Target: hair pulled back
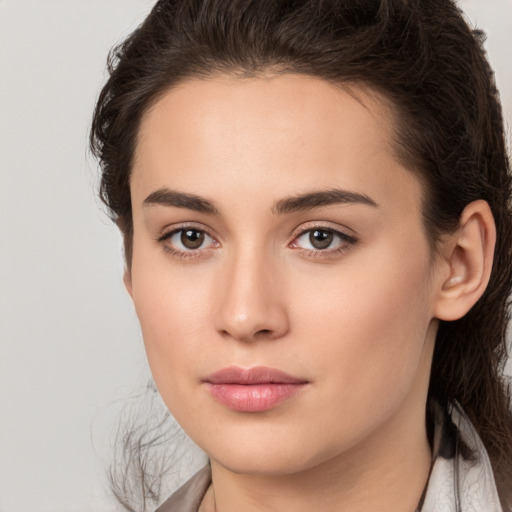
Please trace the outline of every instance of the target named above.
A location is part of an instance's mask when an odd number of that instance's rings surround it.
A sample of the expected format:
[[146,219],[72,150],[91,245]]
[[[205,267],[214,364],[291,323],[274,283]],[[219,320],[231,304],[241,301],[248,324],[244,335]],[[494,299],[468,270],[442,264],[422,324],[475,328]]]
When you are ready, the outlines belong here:
[[108,68],[110,76],[99,97],[91,131],[91,149],[100,161],[102,171],[100,195],[123,234],[128,268],[131,260],[133,229],[129,186],[131,169],[141,117],[162,94],[183,80],[219,72],[242,77],[258,76],[266,72],[307,74],[338,84],[362,85],[378,91],[390,100],[396,114],[396,141],[398,157],[426,184],[423,211],[426,229],[434,249],[439,236],[456,228],[463,208],[472,201],[482,198],[489,203],[498,229],[492,278],[484,295],[466,316],[455,322],[441,322],[435,348],[429,395],[444,404],[458,402],[470,417],[489,452],[503,504],[512,502],[512,418],[510,410],[510,393],[502,372],[507,357],[506,330],[510,312],[508,300],[512,284],[512,246],[511,181],[500,105],[491,68],[485,57],[482,32],[470,30],[454,1],[445,0],[160,0],[140,27],[110,54]]

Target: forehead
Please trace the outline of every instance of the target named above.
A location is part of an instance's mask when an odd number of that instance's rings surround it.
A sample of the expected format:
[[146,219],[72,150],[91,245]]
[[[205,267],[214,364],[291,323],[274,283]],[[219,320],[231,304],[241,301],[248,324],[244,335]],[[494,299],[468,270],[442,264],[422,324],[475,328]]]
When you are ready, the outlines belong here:
[[338,186],[355,191],[364,186],[366,193],[397,195],[397,183],[404,180],[416,182],[416,178],[398,162],[393,150],[394,130],[393,110],[388,101],[376,92],[362,87],[341,87],[314,77],[299,75],[271,75],[257,78],[241,79],[220,75],[202,79],[188,80],[167,91],[144,115],[140,127],[132,178],[132,190],[148,194],[163,186],[187,190],[193,180],[195,193],[207,196],[213,192],[212,183],[218,184],[220,191],[235,193],[239,190],[266,195],[287,187],[286,194],[306,189]]

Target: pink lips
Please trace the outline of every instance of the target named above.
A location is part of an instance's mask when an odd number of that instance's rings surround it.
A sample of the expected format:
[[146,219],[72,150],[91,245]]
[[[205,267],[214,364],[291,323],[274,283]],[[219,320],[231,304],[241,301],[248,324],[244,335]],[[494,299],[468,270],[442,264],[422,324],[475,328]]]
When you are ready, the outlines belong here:
[[297,394],[308,381],[293,377],[281,371],[265,367],[257,367],[249,369],[244,369],[236,367],[228,367],[212,374],[204,380],[212,396],[222,404],[233,410],[243,412],[262,412],[273,408]]

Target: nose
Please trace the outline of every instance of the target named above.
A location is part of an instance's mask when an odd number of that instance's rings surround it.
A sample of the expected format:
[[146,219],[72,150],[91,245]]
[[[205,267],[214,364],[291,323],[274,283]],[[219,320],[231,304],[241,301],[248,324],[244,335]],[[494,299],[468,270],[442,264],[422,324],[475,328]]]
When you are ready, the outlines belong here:
[[254,254],[247,254],[246,256],[240,255],[231,262],[226,262],[226,267],[219,277],[219,281],[217,303],[219,304],[216,316],[216,329],[223,336],[245,342],[250,342],[258,339],[275,340],[285,335],[289,329],[289,324],[284,291],[281,286],[277,268],[273,268],[271,262]]

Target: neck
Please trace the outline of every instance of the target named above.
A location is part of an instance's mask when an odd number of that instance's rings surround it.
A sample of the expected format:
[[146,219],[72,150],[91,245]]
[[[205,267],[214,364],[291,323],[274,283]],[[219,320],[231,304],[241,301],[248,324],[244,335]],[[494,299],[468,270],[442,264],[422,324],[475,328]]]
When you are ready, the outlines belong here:
[[404,418],[395,417],[370,439],[365,440],[364,446],[356,446],[351,450],[298,473],[286,475],[256,475],[236,474],[212,460],[212,484],[201,511],[232,512],[243,510],[247,512],[289,512],[309,512],[313,510],[364,512],[378,510],[382,512],[413,512],[416,508],[427,480],[431,462],[431,454],[425,427],[425,412],[420,416],[411,414]]

